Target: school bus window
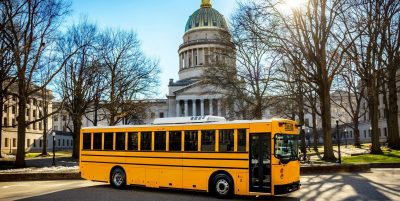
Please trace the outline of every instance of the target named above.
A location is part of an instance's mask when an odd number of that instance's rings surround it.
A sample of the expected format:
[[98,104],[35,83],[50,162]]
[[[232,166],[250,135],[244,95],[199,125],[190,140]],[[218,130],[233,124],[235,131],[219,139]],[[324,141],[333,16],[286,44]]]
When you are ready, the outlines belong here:
[[125,150],[125,133],[116,133],[116,150]]
[[155,132],[155,137],[154,135],[155,139],[154,150],[157,151],[165,151],[166,149],[166,132]]
[[151,139],[152,133],[150,132],[142,132],[141,135],[141,150],[144,151],[151,151]]
[[169,134],[169,150],[172,151],[181,151],[181,140],[182,136],[181,133],[183,132],[179,131],[170,131]]
[[104,150],[113,150],[113,141],[114,141],[113,137],[113,133],[104,133]]
[[101,150],[102,148],[102,133],[94,133],[93,136],[93,149],[96,150]]
[[238,152],[245,152],[246,150],[246,129],[238,129]]
[[207,131],[201,131],[202,136],[201,139],[201,151],[212,152],[216,151],[215,150],[215,130],[209,130]]
[[185,151],[198,151],[198,131],[185,131],[185,147]]
[[136,133],[128,133],[128,150],[138,150],[138,133],[134,132]]
[[84,133],[83,136],[83,149],[86,150],[90,150],[91,148],[91,133]]
[[222,152],[230,152],[234,151],[234,130],[220,130],[219,133],[219,151]]

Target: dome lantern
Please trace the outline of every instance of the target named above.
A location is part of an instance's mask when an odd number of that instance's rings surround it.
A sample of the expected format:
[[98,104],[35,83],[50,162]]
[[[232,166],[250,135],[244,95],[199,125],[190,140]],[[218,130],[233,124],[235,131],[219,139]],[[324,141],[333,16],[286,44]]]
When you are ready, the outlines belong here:
[[211,0],[202,0],[201,8],[211,8],[212,7]]

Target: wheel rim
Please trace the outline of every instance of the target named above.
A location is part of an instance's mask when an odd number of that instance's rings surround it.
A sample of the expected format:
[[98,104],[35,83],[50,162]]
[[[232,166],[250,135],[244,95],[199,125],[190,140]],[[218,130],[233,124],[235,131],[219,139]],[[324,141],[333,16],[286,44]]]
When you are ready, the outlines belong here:
[[118,172],[116,172],[115,174],[114,172],[113,183],[117,186],[121,186],[123,184],[124,180],[122,173]]
[[228,181],[224,179],[221,179],[217,181],[216,184],[216,190],[218,194],[222,195],[226,195],[229,191],[229,185]]

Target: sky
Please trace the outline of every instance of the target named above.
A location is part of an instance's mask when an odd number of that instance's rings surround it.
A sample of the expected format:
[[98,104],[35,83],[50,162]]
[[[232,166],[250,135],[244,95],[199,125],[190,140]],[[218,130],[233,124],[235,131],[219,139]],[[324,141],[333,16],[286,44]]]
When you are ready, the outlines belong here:
[[[186,22],[191,14],[195,11],[200,8],[201,0],[72,0],[72,13],[67,19],[67,24],[78,23],[80,18],[87,17],[89,21],[96,24],[101,28],[112,28],[135,31],[142,42],[142,49],[146,55],[159,60],[161,71],[159,92],[157,98],[166,98],[165,96],[168,92],[168,85],[170,77],[177,81],[179,68],[178,63],[178,47],[183,41],[183,36]],[[236,0],[212,0],[213,7],[226,17],[226,21],[231,16],[236,6]]]

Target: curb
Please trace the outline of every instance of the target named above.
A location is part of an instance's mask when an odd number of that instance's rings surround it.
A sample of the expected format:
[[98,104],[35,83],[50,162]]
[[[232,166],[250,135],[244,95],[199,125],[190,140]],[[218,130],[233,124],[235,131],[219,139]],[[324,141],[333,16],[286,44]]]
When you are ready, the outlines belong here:
[[46,180],[72,180],[81,179],[80,173],[75,172],[73,173],[32,173],[12,174],[0,174],[0,182],[20,181],[27,181]]
[[315,166],[301,167],[300,170],[301,174],[313,174],[320,173],[318,174],[325,173],[345,173],[364,172],[371,172],[371,168],[370,164],[355,164],[349,165],[345,164],[347,165],[329,165]]
[[369,164],[371,168],[400,168],[400,163],[372,163],[370,164]]

